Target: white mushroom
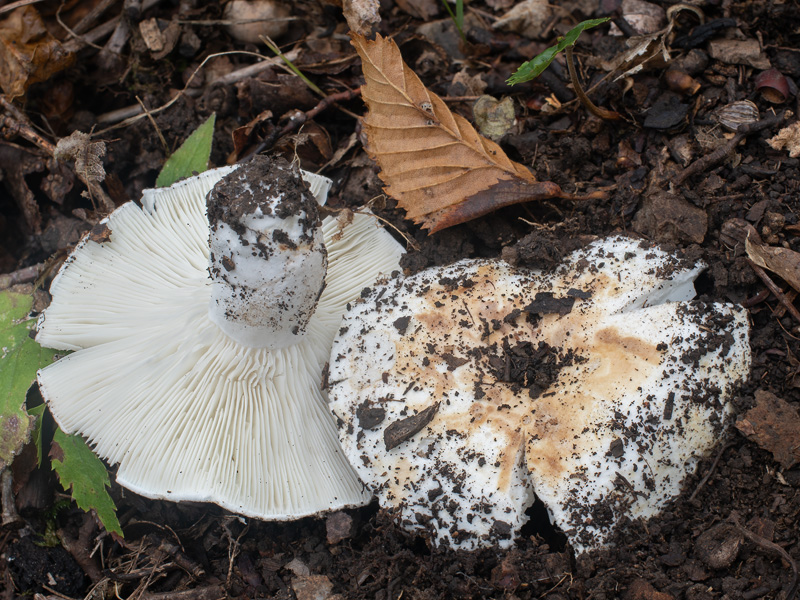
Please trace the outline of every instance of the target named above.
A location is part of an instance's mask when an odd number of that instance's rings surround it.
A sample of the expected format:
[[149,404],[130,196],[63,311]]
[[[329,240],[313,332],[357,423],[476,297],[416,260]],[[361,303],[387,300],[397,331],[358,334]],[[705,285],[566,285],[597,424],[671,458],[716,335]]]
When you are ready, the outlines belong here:
[[746,311],[733,305],[692,302],[694,280],[705,266],[686,264],[659,249],[625,237],[612,237],[575,252],[554,272],[518,271],[499,261],[468,260],[376,286],[347,312],[331,353],[329,394],[345,452],[363,480],[408,529],[428,534],[435,543],[469,549],[492,544],[509,547],[528,518],[525,513],[537,494],[578,552],[601,546],[623,518],[651,517],[679,492],[684,478],[727,428],[732,391],[747,378],[750,360]]
[[[38,372],[41,391],[60,426],[67,432],[85,435],[101,457],[118,464],[117,481],[125,487],[152,498],[214,502],[235,512],[264,519],[296,518],[331,509],[364,504],[370,498],[341,452],[320,380],[345,304],[381,275],[397,268],[402,248],[367,215],[353,214],[352,220],[327,218],[320,227],[327,251],[327,277],[320,259],[317,210],[310,194],[286,162],[268,161],[208,171],[165,189],[145,190],[141,208],[132,202],[117,209],[105,222],[110,234],[90,236],[80,243],[51,285],[53,301],[41,319],[37,339],[43,346],[77,351]],[[210,258],[206,196],[208,191],[216,228],[212,234],[215,244],[223,240],[220,230],[231,229],[232,248],[217,247]],[[270,287],[276,279],[286,278],[283,303],[273,297]],[[218,203],[239,190],[233,210],[227,214]],[[312,177],[323,201],[330,181]],[[288,327],[270,320],[270,307],[276,310]],[[293,282],[302,301],[291,300]],[[276,274],[273,262],[291,271]],[[304,235],[313,241],[305,247],[298,240]],[[263,315],[266,328],[251,316]],[[228,295],[233,288],[238,295],[235,303]],[[309,293],[316,307],[308,309]]]

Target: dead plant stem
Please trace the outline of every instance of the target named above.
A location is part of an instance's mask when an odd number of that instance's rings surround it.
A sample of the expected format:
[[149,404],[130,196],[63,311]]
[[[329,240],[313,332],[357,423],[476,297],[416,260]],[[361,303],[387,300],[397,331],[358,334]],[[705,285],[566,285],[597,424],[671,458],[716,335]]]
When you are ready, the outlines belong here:
[[252,151],[237,162],[245,162],[253,156],[258,154],[270,148],[281,138],[297,130],[304,124],[335,103],[352,99],[360,95],[361,89],[360,87],[353,90],[347,90],[334,94],[329,95],[324,98],[314,107],[305,113],[301,113],[295,117],[290,119],[288,123],[279,129],[277,128],[269,135]]
[[619,120],[622,118],[619,113],[598,107],[588,98],[580,83],[574,63],[573,50],[573,46],[567,46],[565,54],[571,81],[575,92],[581,102],[590,113],[604,120]]

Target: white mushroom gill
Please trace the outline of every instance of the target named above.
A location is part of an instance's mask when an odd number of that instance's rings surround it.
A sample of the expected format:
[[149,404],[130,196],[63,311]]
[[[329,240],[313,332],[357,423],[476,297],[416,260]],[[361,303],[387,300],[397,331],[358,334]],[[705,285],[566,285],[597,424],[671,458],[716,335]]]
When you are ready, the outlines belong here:
[[40,388],[59,425],[67,432],[84,434],[101,457],[119,465],[117,480],[122,485],[151,498],[213,502],[241,514],[266,519],[290,519],[367,502],[370,498],[341,452],[321,384],[323,368],[346,303],[381,275],[397,269],[402,248],[367,215],[355,214],[351,220],[326,218],[321,227],[328,255],[327,284],[297,343],[276,349],[248,347],[230,338],[210,319],[209,232],[205,196],[233,167],[206,172],[169,188],[145,191],[142,208],[131,202],[119,208],[106,221],[111,238],[100,242],[87,238],[80,243],[51,285],[53,300],[40,321],[37,339],[44,346],[77,351],[39,372]]
[[685,263],[659,249],[629,238],[612,237],[576,252],[551,273],[516,270],[501,262],[481,260],[464,261],[379,285],[352,305],[334,342],[330,364],[330,406],[340,423],[339,435],[345,452],[363,480],[408,529],[428,534],[435,543],[469,549],[492,544],[509,547],[527,519],[525,512],[537,494],[578,552],[602,545],[625,518],[650,517],[678,493],[686,475],[717,440],[728,424],[729,397],[748,376],[750,357],[746,311],[733,305],[693,302],[693,281],[704,266]]

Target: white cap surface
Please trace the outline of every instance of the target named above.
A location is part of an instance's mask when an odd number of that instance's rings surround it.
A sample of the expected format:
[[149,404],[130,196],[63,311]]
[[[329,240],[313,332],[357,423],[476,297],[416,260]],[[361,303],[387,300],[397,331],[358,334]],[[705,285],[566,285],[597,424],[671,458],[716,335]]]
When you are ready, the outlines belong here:
[[126,487],[151,498],[214,502],[234,512],[265,519],[291,519],[366,502],[371,498],[340,451],[334,424],[320,387],[324,364],[346,303],[381,275],[397,268],[402,248],[367,215],[357,215],[347,224],[329,217],[322,226],[329,256],[328,284],[299,344],[276,350],[249,348],[232,341],[209,319],[209,225],[205,213],[205,195],[232,167],[205,172],[168,188],[145,191],[142,210],[132,202],[122,206],[107,219],[111,239],[102,243],[83,239],[51,285],[53,301],[40,320],[37,340],[44,346],[78,351],[39,371],[40,389],[57,421],[66,432],[83,434],[101,457],[118,464],[117,481]]
[[527,519],[525,512],[537,494],[578,551],[600,546],[623,517],[652,516],[674,495],[698,458],[712,447],[727,424],[729,394],[748,375],[750,358],[745,310],[729,305],[687,302],[694,294],[692,282],[704,266],[686,265],[657,248],[621,236],[600,241],[571,255],[554,273],[515,270],[500,261],[470,260],[379,285],[351,307],[334,342],[330,365],[330,397],[344,451],[361,477],[406,528],[428,534],[435,543],[469,549],[492,544],[509,547]]

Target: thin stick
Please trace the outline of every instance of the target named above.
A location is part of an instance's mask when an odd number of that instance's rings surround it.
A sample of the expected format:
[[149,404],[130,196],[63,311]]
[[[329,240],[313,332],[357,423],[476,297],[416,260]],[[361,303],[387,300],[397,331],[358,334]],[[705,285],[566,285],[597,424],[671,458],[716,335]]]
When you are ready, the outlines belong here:
[[[63,45],[64,49],[67,53],[74,53],[82,49],[87,45],[96,43],[103,38],[111,34],[115,29],[122,16],[118,15],[106,22],[78,37],[72,39]],[[142,9],[144,11],[150,9],[164,0],[143,0]]]
[[169,155],[170,153],[169,147],[164,137],[150,111],[146,107],[137,94],[136,98],[144,113],[151,123],[161,143],[163,148],[166,155]]
[[[276,57],[268,58],[256,53],[243,51],[231,51],[211,54],[205,58],[201,64],[195,69],[182,90],[169,101],[162,106],[150,110],[151,115],[161,112],[176,102],[181,96],[195,97],[201,95],[204,90],[217,85],[228,85],[256,75],[270,67],[280,63],[280,59]],[[257,57],[263,61],[227,74],[207,84],[204,89],[194,88],[189,88],[190,83],[202,67],[210,60],[217,57],[232,54],[240,54]],[[101,135],[115,129],[128,126],[144,117],[142,107],[137,104],[100,115],[97,120],[98,124],[109,125],[105,129],[95,132],[95,135]],[[287,58],[296,59],[300,51],[293,50],[286,54]]]
[[32,126],[27,116],[11,103],[4,95],[0,95],[0,106],[8,114],[5,116],[0,113],[0,130],[7,129],[10,134],[18,134],[44,151],[51,157],[55,150],[55,145],[51,142],[39,134]]
[[792,571],[792,578],[785,596],[785,600],[794,600],[798,587],[798,568],[797,564],[790,554],[783,548],[777,544],[753,532],[741,525],[737,516],[734,512],[729,519],[740,533],[750,541],[763,549],[771,552],[781,557],[785,562],[789,564]]
[[0,275],[0,290],[5,290],[15,285],[35,282],[44,267],[43,262],[32,266],[26,267],[10,273]]
[[790,301],[786,297],[781,290],[761,267],[748,258],[747,261],[755,272],[762,280],[772,293],[795,319],[800,323],[800,313]]
[[689,498],[689,502],[693,501],[699,492],[705,485],[708,481],[718,465],[725,451],[735,444],[732,442],[728,442],[722,446],[708,471],[701,480]]
[[45,0],[20,0],[8,4],[0,8],[0,14],[5,14],[3,13],[9,12],[21,7],[37,3],[44,1]]
[[293,118],[280,130],[276,129],[261,142],[256,148],[237,162],[245,162],[253,156],[262,152],[272,147],[278,139],[295,131],[308,121],[312,119],[324,110],[337,102],[349,100],[354,98],[360,94],[362,88],[357,88],[353,90],[348,90],[324,97],[317,105],[308,111],[297,116],[297,118]]
[[706,170],[706,169],[723,161],[734,151],[736,147],[747,135],[782,124],[787,118],[787,111],[780,115],[770,115],[761,120],[748,124],[739,126],[735,134],[729,141],[712,152],[696,160],[682,171],[676,178],[675,183],[679,185],[692,176]]

